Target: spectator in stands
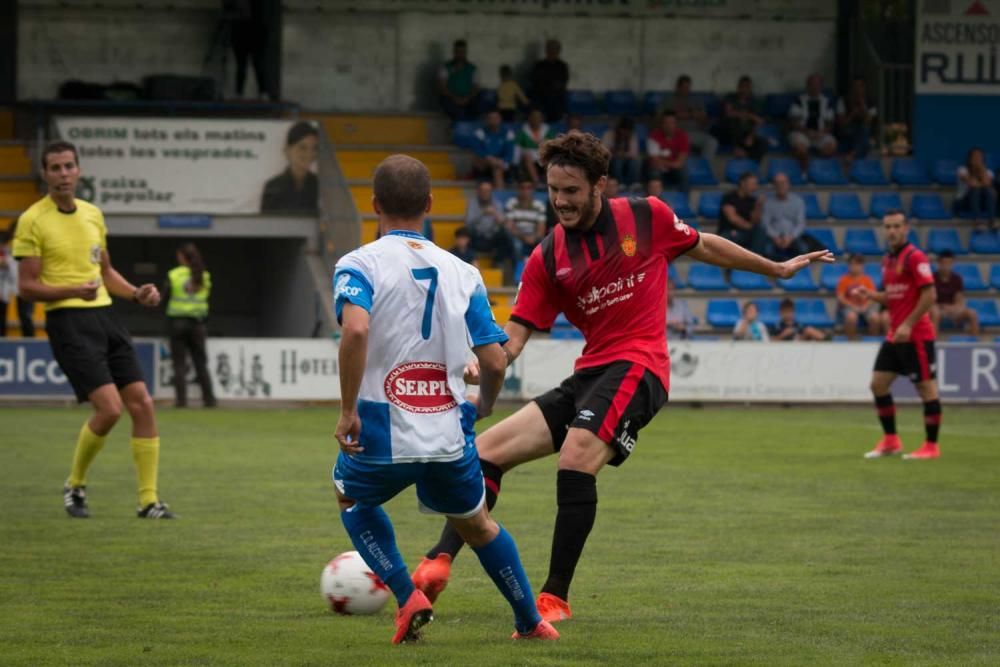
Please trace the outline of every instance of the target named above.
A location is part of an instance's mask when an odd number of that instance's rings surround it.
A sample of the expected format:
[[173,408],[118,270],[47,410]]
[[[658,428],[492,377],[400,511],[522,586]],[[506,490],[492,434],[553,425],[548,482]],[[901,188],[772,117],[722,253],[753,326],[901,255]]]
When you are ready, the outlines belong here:
[[515,262],[529,254],[545,235],[546,217],[545,204],[534,197],[534,184],[530,179],[522,178],[518,184],[516,196],[511,198],[506,202],[504,211],[509,231],[513,239]]
[[771,340],[786,341],[821,341],[826,339],[825,334],[817,328],[800,324],[795,320],[795,304],[790,298],[784,298],[779,305],[779,320],[773,329],[770,335]]
[[691,147],[701,156],[712,161],[717,153],[719,142],[709,131],[709,121],[704,102],[700,97],[691,96],[692,78],[686,74],[678,77],[673,92],[665,96],[660,106],[659,112],[671,110],[676,114],[679,127],[688,135]]
[[997,194],[993,187],[994,183],[994,173],[986,166],[984,152],[979,148],[972,148],[967,155],[965,164],[958,169],[957,176],[958,185],[954,205],[955,214],[967,213],[971,214],[976,225],[993,227],[996,213]]
[[865,158],[870,148],[872,126],[877,113],[876,108],[870,104],[867,98],[865,78],[855,77],[852,82],[848,95],[839,99],[836,110],[836,120],[838,135],[850,158]]
[[765,241],[761,220],[764,202],[764,197],[757,195],[758,185],[757,176],[751,172],[745,172],[740,177],[736,189],[726,194],[721,201],[717,234],[761,255],[764,249]]
[[753,96],[752,79],[745,75],[739,78],[737,92],[727,96],[723,103],[723,117],[720,123],[720,128],[723,141],[733,146],[734,156],[739,157],[748,157],[759,162],[767,151],[768,145],[767,140],[758,135],[758,129],[764,122],[759,101]]
[[238,98],[243,98],[247,76],[248,64],[252,64],[256,80],[259,98],[278,101],[278,95],[271,83],[272,79],[267,60],[268,44],[274,22],[269,21],[267,3],[244,0],[240,2],[224,2],[225,11],[229,29],[229,39],[236,59],[235,82],[235,93]]
[[511,236],[507,229],[502,206],[495,198],[492,184],[486,181],[478,183],[475,195],[468,201],[465,219],[465,226],[471,236],[470,245],[475,252],[491,253],[495,264],[502,267],[513,258],[513,244]]
[[789,135],[789,144],[795,156],[799,161],[801,170],[804,174],[808,167],[810,148],[815,149],[823,157],[832,157],[837,150],[837,143],[832,133],[835,119],[834,109],[829,100],[823,92],[821,75],[814,73],[807,78],[806,91],[790,106],[789,117],[792,131]]
[[514,122],[518,110],[528,106],[530,102],[518,83],[514,78],[512,68],[508,65],[502,65],[499,70],[500,82],[496,90],[497,96],[497,106],[504,122]]
[[479,115],[477,106],[479,93],[476,66],[467,60],[467,42],[461,38],[453,43],[453,58],[438,71],[438,90],[443,110],[453,121],[473,120]]
[[16,312],[20,327],[20,336],[26,338],[32,338],[35,334],[35,328],[33,318],[34,302],[23,298],[18,295],[18,262],[13,256],[11,245],[15,234],[18,223],[16,219],[7,231],[0,230],[0,337],[6,337],[6,318],[8,306],[11,300],[16,300]]
[[652,180],[647,183],[646,195],[653,197],[660,197],[665,190],[662,181],[657,179],[658,180]]
[[688,192],[688,175],[686,163],[691,148],[687,134],[678,127],[676,114],[672,111],[667,111],[660,115],[658,127],[651,132],[647,140],[648,166],[648,181],[660,181],[664,186],[675,185],[683,192]]
[[[584,128],[584,120],[582,115],[577,113],[572,113],[567,116],[566,132],[576,131],[581,132],[587,132]],[[554,129],[552,133],[556,133]]]
[[527,120],[522,126],[516,137],[516,145],[520,155],[520,163],[525,173],[536,187],[542,185],[542,172],[539,162],[539,150],[540,144],[554,135],[549,125],[545,123],[543,113],[538,109],[533,109],[529,114]]
[[674,296],[675,286],[672,280],[668,278],[666,325],[668,337],[672,339],[678,338],[687,339],[692,336],[696,320],[685,299],[679,299]]
[[536,62],[531,73],[531,97],[544,113],[544,120],[550,123],[559,122],[566,113],[566,97],[570,72],[568,65],[560,58],[561,48],[560,41],[553,39],[548,39],[545,45],[545,58]]
[[742,311],[743,316],[735,325],[733,331],[733,340],[741,340],[765,342],[769,342],[769,335],[766,327],[758,318],[758,308],[755,302],[749,301],[744,304]]
[[864,257],[856,252],[850,256],[848,262],[848,271],[837,281],[836,294],[839,305],[839,311],[844,324],[844,330],[848,340],[857,340],[859,324],[867,327],[869,335],[879,335],[881,328],[881,318],[878,305],[857,289],[862,286],[871,293],[877,292],[874,283],[864,271]]
[[619,120],[616,126],[607,130],[602,137],[602,142],[611,154],[609,169],[609,175],[615,178],[628,189],[641,183],[641,157],[638,139],[634,129],[634,122],[631,118],[623,116]]
[[604,194],[609,199],[616,198],[622,196],[621,185],[618,179],[613,176],[609,176],[606,183]]
[[483,128],[477,129],[475,133],[476,144],[475,157],[473,161],[473,174],[476,179],[490,179],[495,189],[503,189],[507,174],[514,161],[515,144],[513,131],[503,126],[501,112],[494,110],[486,114]]
[[449,251],[457,257],[470,264],[478,267],[478,260],[475,252],[471,246],[471,236],[467,228],[461,227],[455,231],[454,244]]
[[947,250],[940,253],[938,259],[938,267],[934,274],[934,281],[936,292],[936,303],[931,307],[930,316],[936,330],[939,330],[942,319],[947,320],[959,326],[968,325],[968,332],[973,335],[980,335],[978,313],[967,305],[964,295],[964,283],[960,275],[953,271],[954,261],[954,256],[952,252]]
[[284,212],[317,215],[319,195],[318,179],[314,170],[318,152],[319,133],[314,124],[308,121],[299,121],[292,125],[287,134],[284,152],[288,165],[285,171],[267,181],[264,187],[261,200],[261,213]]
[[787,175],[780,172],[773,177],[774,193],[765,199],[762,211],[762,225],[767,238],[765,242],[765,254],[772,259],[781,261],[807,252],[808,242],[803,238],[805,231],[805,204],[801,197],[790,191],[790,183]]

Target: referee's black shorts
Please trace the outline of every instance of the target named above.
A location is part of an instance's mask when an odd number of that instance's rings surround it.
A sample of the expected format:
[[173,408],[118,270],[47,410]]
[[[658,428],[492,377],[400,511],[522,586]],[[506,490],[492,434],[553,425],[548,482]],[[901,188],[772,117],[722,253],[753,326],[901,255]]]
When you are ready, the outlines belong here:
[[78,400],[84,403],[93,391],[104,385],[113,384],[120,389],[130,384],[144,379],[129,333],[112,314],[110,307],[90,308],[64,308],[48,311],[46,315],[46,329],[54,357],[73,388]]
[[636,444],[639,430],[644,427],[667,401],[667,392],[657,377],[645,367],[630,361],[618,361],[606,365],[578,370],[558,386],[534,399],[542,412],[552,436],[555,452],[560,450],[569,428],[580,428],[590,431],[616,451],[609,464],[615,466],[621,465],[630,454]]

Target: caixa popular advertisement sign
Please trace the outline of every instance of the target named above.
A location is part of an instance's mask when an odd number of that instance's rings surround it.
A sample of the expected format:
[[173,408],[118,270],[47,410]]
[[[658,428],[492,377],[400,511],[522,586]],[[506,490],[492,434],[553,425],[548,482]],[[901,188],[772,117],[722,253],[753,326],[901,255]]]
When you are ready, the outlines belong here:
[[[0,397],[33,397],[72,398],[74,394],[68,380],[53,357],[49,343],[43,340],[15,340],[0,341]],[[146,341],[135,341],[135,347],[144,376],[152,394],[154,390],[152,385],[155,375],[156,344]]]

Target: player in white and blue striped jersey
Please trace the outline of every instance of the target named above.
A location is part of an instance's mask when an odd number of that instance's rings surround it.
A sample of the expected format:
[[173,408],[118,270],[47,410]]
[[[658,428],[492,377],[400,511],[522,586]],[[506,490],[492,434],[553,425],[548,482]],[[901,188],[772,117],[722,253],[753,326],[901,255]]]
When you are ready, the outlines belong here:
[[[557,639],[559,633],[540,617],[513,538],[489,516],[485,503],[484,483],[474,441],[474,421],[491,412],[502,383],[508,357],[501,346],[508,338],[494,320],[479,272],[418,234],[431,203],[429,171],[419,160],[396,154],[383,161],[375,170],[373,203],[384,236],[342,257],[334,274],[335,309],[343,330],[339,354],[343,410],[335,434],[341,448],[333,473],[343,523],[357,551],[394,593],[399,607],[393,644],[416,639],[420,628],[432,619],[432,605],[424,593],[416,589],[397,547],[391,522],[381,505],[413,484],[422,510],[445,515],[479,557],[480,562],[515,611],[515,638]],[[472,401],[466,399],[463,374],[470,347],[480,363],[480,394]]]

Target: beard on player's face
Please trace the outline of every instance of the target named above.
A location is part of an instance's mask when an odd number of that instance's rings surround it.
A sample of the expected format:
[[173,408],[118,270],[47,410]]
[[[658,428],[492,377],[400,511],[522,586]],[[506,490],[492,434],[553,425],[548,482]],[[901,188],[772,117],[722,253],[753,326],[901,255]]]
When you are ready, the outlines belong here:
[[600,199],[600,188],[587,180],[580,168],[557,166],[548,171],[551,204],[555,209],[559,223],[568,229],[579,230],[587,229],[595,220],[598,203]]

